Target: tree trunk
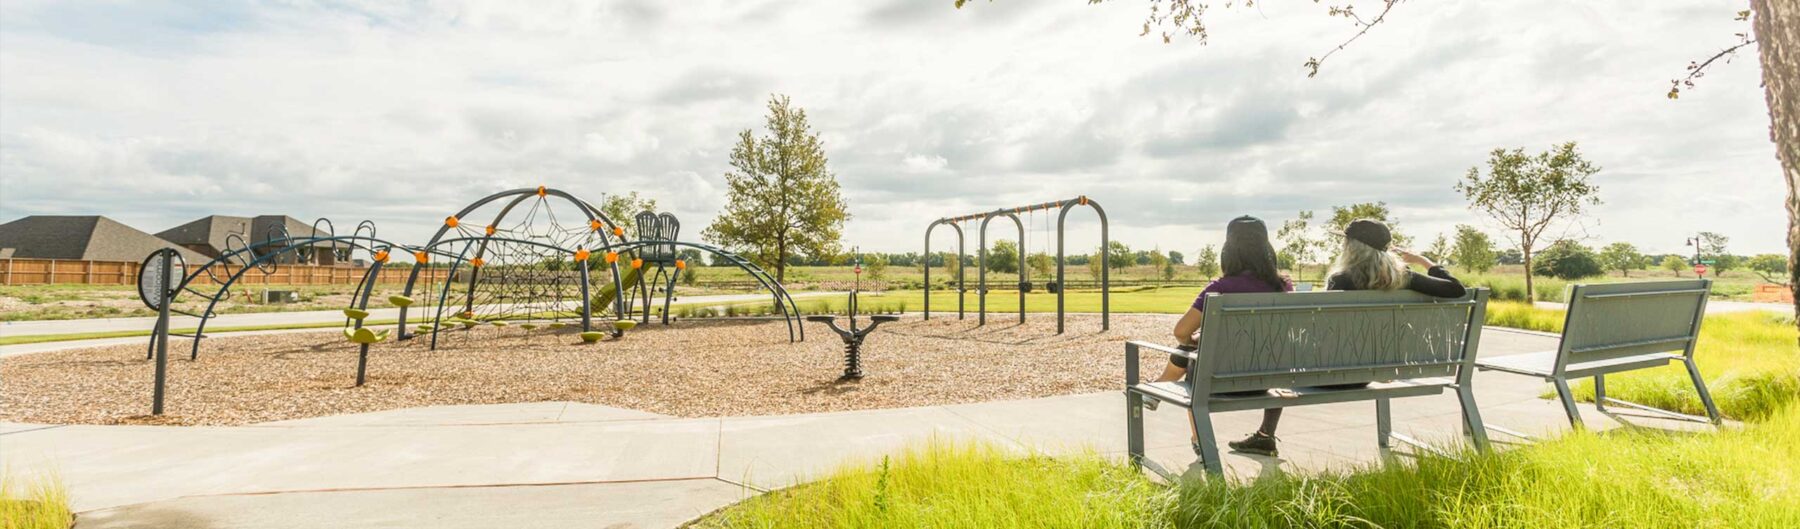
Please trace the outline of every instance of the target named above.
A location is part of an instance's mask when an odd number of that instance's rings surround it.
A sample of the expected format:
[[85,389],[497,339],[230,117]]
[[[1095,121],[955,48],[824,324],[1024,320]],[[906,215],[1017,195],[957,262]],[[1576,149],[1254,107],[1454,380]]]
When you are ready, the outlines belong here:
[[1527,245],[1522,245],[1522,254],[1525,278],[1526,298],[1527,304],[1533,304],[1536,300],[1533,279],[1533,253],[1531,247]]
[[1785,205],[1788,213],[1789,287],[1795,295],[1796,324],[1800,326],[1800,4],[1784,0],[1751,0],[1754,17],[1754,31],[1758,44],[1765,94],[1771,117],[1771,139],[1775,143],[1787,190]]

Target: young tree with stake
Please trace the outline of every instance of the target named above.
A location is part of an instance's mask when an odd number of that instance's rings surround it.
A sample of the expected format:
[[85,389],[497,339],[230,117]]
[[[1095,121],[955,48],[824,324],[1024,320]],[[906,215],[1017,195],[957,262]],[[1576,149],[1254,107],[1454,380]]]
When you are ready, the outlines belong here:
[[1600,204],[1597,187],[1587,180],[1601,169],[1581,156],[1575,142],[1567,142],[1535,155],[1526,155],[1522,149],[1495,149],[1491,154],[1485,176],[1478,168],[1470,168],[1464,179],[1454,187],[1469,199],[1471,209],[1481,212],[1512,233],[1523,256],[1527,295],[1535,301],[1533,254],[1541,238],[1550,227],[1580,216],[1586,207]]

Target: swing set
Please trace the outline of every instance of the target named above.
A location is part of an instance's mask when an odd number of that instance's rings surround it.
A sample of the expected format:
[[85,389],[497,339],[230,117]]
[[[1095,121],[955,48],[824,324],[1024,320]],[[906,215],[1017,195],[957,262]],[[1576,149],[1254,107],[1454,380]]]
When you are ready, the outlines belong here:
[[[1045,291],[1057,295],[1057,334],[1065,332],[1065,236],[1066,218],[1070,210],[1080,206],[1091,207],[1100,220],[1101,248],[1106,248],[1109,243],[1108,221],[1103,208],[1096,202],[1083,195],[1075,198],[1011,208],[1003,208],[981,213],[936,219],[928,226],[925,236],[924,319],[929,320],[931,316],[931,296],[930,265],[932,232],[940,225],[948,226],[956,234],[958,251],[954,257],[957,261],[956,288],[958,295],[958,319],[964,319],[966,286],[964,268],[960,261],[966,253],[963,223],[979,220],[977,264],[978,270],[978,325],[985,325],[987,312],[986,298],[989,291],[986,276],[989,251],[986,236],[988,224],[996,217],[1006,217],[1014,223],[1018,233],[1018,251],[1019,280],[1017,287],[1019,298],[1019,317],[1021,324],[1025,319],[1025,296],[1033,290],[1027,252],[1027,223],[1020,218],[1021,213],[1029,217],[1034,230],[1038,227],[1037,219],[1043,218],[1040,246],[1047,246],[1050,233],[1050,218],[1054,213],[1056,250],[1054,280],[1044,283]],[[1101,265],[1100,286],[1102,305],[1102,330],[1110,330],[1110,291],[1108,266]]]

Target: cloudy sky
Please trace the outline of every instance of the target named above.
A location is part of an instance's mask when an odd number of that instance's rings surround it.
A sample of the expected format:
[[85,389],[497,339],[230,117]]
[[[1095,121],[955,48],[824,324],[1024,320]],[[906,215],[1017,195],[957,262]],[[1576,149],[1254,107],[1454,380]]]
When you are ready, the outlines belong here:
[[1429,237],[1463,222],[1485,226],[1451,186],[1496,147],[1542,148],[1573,140],[1605,170],[1596,177],[1606,203],[1575,234],[1597,243],[1625,239],[1648,251],[1680,252],[1684,236],[1702,230],[1726,233],[1737,253],[1776,252],[1782,245],[1781,185],[1753,51],[1715,70],[1677,102],[1662,96],[1686,63],[1731,43],[1742,1],[1408,2],[1309,80],[1301,64],[1355,31],[1316,2],[1264,2],[1209,12],[1210,45],[1139,36],[1145,1],[1001,0],[953,10],[951,0],[648,2],[277,2],[268,4],[8,1],[0,5],[0,222],[30,214],[104,214],[152,232],[212,213],[332,217],[342,227],[372,217],[389,237],[422,242],[446,215],[487,192],[543,184],[588,197],[639,190],[686,219],[692,235],[721,209],[728,151],[738,130],[760,126],[770,93],[790,94],[820,132],[853,214],[846,239],[867,249],[915,252],[931,218],[1088,194],[1108,208],[1115,237],[1133,246],[1188,251],[1219,240],[1226,220],[1247,213],[1278,223],[1298,212],[1363,201],[1386,201],[1407,234]]

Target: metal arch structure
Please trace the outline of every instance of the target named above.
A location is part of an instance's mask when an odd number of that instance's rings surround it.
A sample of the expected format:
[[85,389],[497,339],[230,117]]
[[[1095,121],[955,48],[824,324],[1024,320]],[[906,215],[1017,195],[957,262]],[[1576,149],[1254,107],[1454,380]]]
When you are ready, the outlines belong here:
[[[369,236],[351,235],[350,236],[294,237],[271,239],[230,249],[189,273],[174,290],[176,296],[182,293],[190,293],[208,298],[207,308],[198,313],[175,312],[199,318],[200,322],[192,335],[177,335],[194,339],[189,360],[196,360],[206,326],[212,317],[217,315],[216,309],[219,302],[229,296],[234,285],[252,269],[267,275],[278,269],[280,256],[292,252],[310,251],[320,246],[351,252],[359,249],[371,253],[401,247],[399,244]],[[197,290],[191,285],[203,274],[219,289],[209,293]],[[158,333],[167,333],[169,329],[158,329],[153,335],[153,345]],[[352,304],[357,303],[353,295]]]
[[[641,267],[658,263],[646,258],[667,253],[670,257],[665,264],[681,266],[675,256],[677,247],[691,247],[723,257],[724,261],[744,270],[772,294],[774,303],[781,308],[789,329],[790,341],[804,341],[804,326],[798,321],[799,307],[783,286],[760,267],[735,253],[715,246],[677,241],[660,237],[675,219],[668,213],[656,215],[658,238],[633,241],[626,238],[625,230],[593,205],[565,191],[540,186],[536,188],[523,188],[495,193],[469,204],[448,219],[421,249],[431,254],[449,257],[451,276],[456,269],[482,257],[488,246],[493,243],[546,245],[540,242],[497,236],[494,230],[479,238],[445,237],[461,219],[491,203],[510,198],[489,224],[489,229],[500,224],[517,205],[533,198],[560,198],[579,208],[597,240],[595,247],[557,248],[565,253],[573,255],[583,251],[607,253],[614,290],[612,308],[615,318],[624,319],[632,312],[626,299],[640,294],[646,297],[643,318],[648,321],[648,290],[643,284]],[[578,266],[583,297],[581,316],[585,331],[593,315],[590,293],[593,289],[588,276],[589,266]],[[633,285],[627,285],[620,271],[619,260],[638,263],[640,277]],[[473,256],[445,251],[443,247],[457,243],[472,243],[477,253]],[[399,322],[400,340],[415,337],[408,333],[408,307],[401,307]],[[420,266],[415,266],[409,274],[403,295],[410,296],[416,289]],[[470,272],[468,283],[471,292],[480,282],[480,273]],[[450,281],[446,281],[441,297],[446,298]],[[640,292],[628,294],[627,289],[635,286]],[[444,299],[440,299],[437,307],[445,307]],[[442,328],[434,321],[433,329]],[[667,302],[663,318],[667,319]]]
[[[488,204],[506,198],[511,198],[488,224],[487,239],[497,239],[493,230],[518,204],[532,198],[558,197],[577,207],[585,216],[593,232],[599,236],[600,247],[581,249],[609,251],[615,244],[608,236],[615,237],[618,243],[625,242],[623,229],[618,226],[597,207],[563,190],[540,186],[535,188],[522,188],[494,193],[469,204],[447,219],[423,248],[437,248],[447,232],[457,226],[456,222]],[[401,307],[399,314],[399,340],[411,339],[414,335],[407,333],[408,307]],[[414,266],[408,276],[402,295],[411,296],[416,286],[421,266]],[[608,262],[618,293],[623,293],[617,261]],[[622,316],[624,312],[623,295],[614,298],[615,314]],[[474,258],[481,258],[490,241],[482,241]],[[470,273],[470,289],[477,284],[479,273]],[[584,265],[583,291],[588,290]],[[460,254],[453,263],[453,267],[462,262]],[[592,316],[584,313],[584,320]]]
[[[988,249],[985,241],[988,224],[995,218],[1002,216],[1010,218],[1015,224],[1018,230],[1017,265],[1020,271],[1021,277],[1025,277],[1026,264],[1025,257],[1025,226],[1014,211],[997,210],[983,215],[978,231],[978,241],[980,245],[978,249],[978,325],[985,325],[987,312],[986,299],[988,292],[986,277],[986,264]],[[1022,284],[1026,282],[1022,278],[1018,289],[1019,303],[1018,311],[1020,324],[1024,324],[1025,316],[1026,289]]]
[[966,254],[964,231],[957,222],[947,219],[938,219],[929,225],[925,234],[924,249],[925,266],[924,271],[924,319],[929,320],[931,314],[930,303],[931,284],[930,280],[931,236],[936,227],[943,225],[949,226],[956,233],[958,253],[954,257],[957,261],[957,267],[958,319],[964,319],[965,305],[964,294],[966,290],[965,278],[966,274],[961,262],[962,257]]
[[[927,227],[925,238],[925,256],[927,260],[924,297],[925,319],[930,319],[930,299],[931,291],[929,278],[930,238],[933,231],[938,225],[950,225],[958,235],[958,260],[963,253],[963,234],[959,223],[981,219],[980,244],[978,264],[981,268],[979,322],[985,325],[986,307],[985,261],[987,249],[985,242],[986,225],[996,216],[1008,216],[1020,227],[1020,265],[1022,273],[1026,266],[1025,260],[1024,229],[1017,216],[1020,213],[1057,210],[1056,235],[1056,285],[1065,285],[1065,233],[1067,217],[1070,211],[1078,207],[1092,207],[1100,222],[1101,235],[1099,259],[1104,259],[1101,266],[1102,330],[1110,330],[1110,267],[1105,265],[1106,251],[1110,243],[1109,223],[1104,209],[1095,201],[1084,195],[1073,198],[1012,208],[1003,208],[981,213],[936,219]],[[1063,334],[1066,329],[1065,295],[1067,288],[1054,288],[1057,298],[1057,334]],[[959,320],[962,316],[962,272],[959,261],[958,287],[959,297]],[[1020,288],[1020,320],[1024,320],[1024,289]]]

